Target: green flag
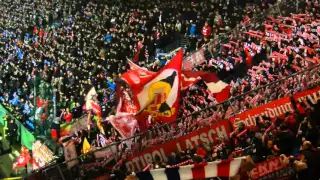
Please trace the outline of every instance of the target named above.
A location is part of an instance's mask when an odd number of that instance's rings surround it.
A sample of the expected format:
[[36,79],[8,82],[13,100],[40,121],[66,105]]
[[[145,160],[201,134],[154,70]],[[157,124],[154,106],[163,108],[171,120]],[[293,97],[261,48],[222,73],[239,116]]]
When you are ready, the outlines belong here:
[[32,150],[32,144],[35,140],[34,135],[33,137],[32,133],[29,132],[25,127],[21,126],[20,129],[21,127],[21,143],[22,145],[27,147],[30,150]]
[[2,107],[4,106],[0,105],[0,122],[3,126],[5,124],[4,121],[4,117],[6,114],[6,110]]

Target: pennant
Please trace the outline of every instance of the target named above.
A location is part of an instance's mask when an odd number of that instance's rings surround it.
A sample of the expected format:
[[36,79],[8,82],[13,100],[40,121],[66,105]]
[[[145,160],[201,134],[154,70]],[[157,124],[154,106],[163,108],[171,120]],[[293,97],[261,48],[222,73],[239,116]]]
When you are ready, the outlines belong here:
[[82,150],[83,154],[87,153],[87,152],[91,151],[91,146],[88,141],[86,137],[85,137],[83,142],[83,146]]
[[97,95],[97,93],[95,89],[95,87],[92,87],[87,94],[85,98],[86,103],[85,106],[86,110],[91,110],[92,108],[92,103]]

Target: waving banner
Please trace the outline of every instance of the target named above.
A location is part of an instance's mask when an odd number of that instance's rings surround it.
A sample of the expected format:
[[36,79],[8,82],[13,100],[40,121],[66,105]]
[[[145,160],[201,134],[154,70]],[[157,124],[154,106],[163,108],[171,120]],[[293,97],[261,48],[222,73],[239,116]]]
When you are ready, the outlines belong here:
[[177,115],[179,102],[181,77],[181,70],[183,53],[181,49],[172,60],[164,67],[160,71],[153,75],[136,84],[131,85],[131,89],[133,94],[134,101],[137,106],[139,112],[138,115],[141,119],[145,119],[146,116],[152,116],[152,120],[155,120],[165,122],[169,122],[175,120]]

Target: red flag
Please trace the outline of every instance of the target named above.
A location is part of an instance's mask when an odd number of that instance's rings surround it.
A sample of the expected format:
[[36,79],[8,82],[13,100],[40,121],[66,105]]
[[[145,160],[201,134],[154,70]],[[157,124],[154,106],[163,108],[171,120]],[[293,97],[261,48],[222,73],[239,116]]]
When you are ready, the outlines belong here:
[[101,115],[101,108],[98,103],[94,102],[91,103],[92,110],[99,118]]
[[111,117],[109,117],[109,121],[113,126],[120,134],[123,138],[128,138],[133,136],[138,123],[134,115],[133,114],[125,113],[120,113],[115,116]]
[[165,122],[169,122],[175,120],[177,114],[179,101],[180,91],[181,70],[183,53],[181,49],[172,60],[164,67],[157,73],[146,78],[140,78],[139,83],[129,84],[133,93],[134,101],[137,106],[140,113],[139,116],[145,116],[146,113],[152,116],[154,120],[159,120]]
[[226,100],[230,97],[230,86],[219,79],[215,73],[199,71],[194,71],[196,72],[190,71],[185,71],[183,72],[184,76],[185,76],[189,78],[194,77],[192,78],[197,77],[197,78],[201,77],[201,78],[205,83],[210,91],[216,99],[217,102],[222,102]]
[[139,41],[136,47],[137,49],[137,51],[133,59],[134,63],[135,62],[139,61],[139,57],[141,49],[143,46],[143,42],[141,41]]
[[12,168],[13,170],[18,167],[25,167],[29,162],[31,160],[30,153],[29,153],[27,148],[23,147],[22,150],[21,154],[19,156],[16,160],[17,161],[13,163]]
[[182,90],[185,90],[197,83],[197,82],[202,78],[198,76],[196,77],[188,77],[184,74],[182,72],[181,77],[181,86]]
[[118,108],[117,112],[129,113],[134,114],[138,113],[138,110],[136,106],[130,96],[128,92],[123,89],[122,89],[120,93],[118,95],[119,97]]
[[138,125],[138,123],[135,117],[135,113],[125,112],[123,112],[123,97],[120,97],[120,101],[117,107],[115,116],[111,116],[107,118],[107,119],[120,134],[123,138],[128,138],[133,136],[135,132],[135,130]]
[[141,67],[137,65],[133,62],[131,60],[127,59],[128,63],[128,66],[129,64],[131,70],[138,71],[141,76],[146,75],[153,75],[157,73],[155,72],[149,71],[148,69]]
[[121,75],[121,79],[125,81],[130,87],[135,86],[140,86],[140,84],[145,82],[149,80],[155,75],[150,74],[146,73],[151,71],[148,71],[132,70],[128,70],[127,72]]
[[199,81],[203,75],[208,74],[208,72],[196,71],[183,71],[182,74],[181,82],[182,84],[182,88],[183,90],[188,88],[189,87],[193,85]]
[[36,103],[37,107],[42,107],[44,104],[44,100],[39,96],[37,97],[36,98]]
[[230,86],[226,83],[220,80],[215,73],[208,73],[205,75],[201,76],[201,77],[204,81],[211,93],[213,93],[214,97],[215,97],[217,102],[223,102],[229,98],[230,96]]
[[[126,84],[131,84],[135,83],[133,81],[138,78],[134,78],[138,76],[139,76],[139,82],[140,80],[140,79],[150,75],[155,75],[156,73],[157,72],[153,72],[139,66],[132,62],[131,60],[127,59],[129,66],[132,71],[128,72],[123,75],[122,74],[122,79],[128,83]],[[197,74],[193,75],[192,71],[183,71],[181,75],[181,84],[182,90],[184,90],[190,87],[200,80],[201,79]],[[185,75],[184,73],[190,73]],[[133,78],[131,77],[134,76]],[[137,79],[136,81],[138,81]]]

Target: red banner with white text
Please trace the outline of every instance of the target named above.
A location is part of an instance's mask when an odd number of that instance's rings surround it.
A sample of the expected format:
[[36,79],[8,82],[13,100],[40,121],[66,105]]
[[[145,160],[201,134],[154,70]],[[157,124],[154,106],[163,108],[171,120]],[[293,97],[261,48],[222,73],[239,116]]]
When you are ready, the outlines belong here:
[[257,128],[257,123],[255,122],[264,116],[269,117],[273,120],[274,120],[278,117],[282,117],[286,114],[284,113],[290,112],[290,113],[294,112],[294,109],[291,102],[289,97],[286,97],[279,99],[266,104],[256,108],[249,110],[230,118],[230,121],[234,128],[235,127],[240,123],[244,123],[247,129],[253,129]]
[[320,98],[320,87],[318,87],[316,88],[300,92],[295,94],[294,96],[294,100],[299,103],[304,101],[307,100],[313,104],[316,104],[317,102]]
[[293,168],[288,165],[282,165],[280,162],[280,157],[276,157],[256,164],[254,168],[252,169],[250,173],[251,179],[256,180],[288,180],[295,174]]
[[166,162],[169,155],[173,152],[180,151],[184,151],[188,149],[191,149],[202,143],[208,145],[213,144],[218,138],[222,138],[229,139],[228,135],[232,132],[229,122],[225,120],[215,124],[210,127],[200,129],[189,134],[185,136],[166,142],[166,143],[145,149],[142,153],[137,154],[126,162],[126,165],[129,171],[138,171],[143,169],[144,167],[153,162],[154,157],[157,155],[161,158],[162,162]]

